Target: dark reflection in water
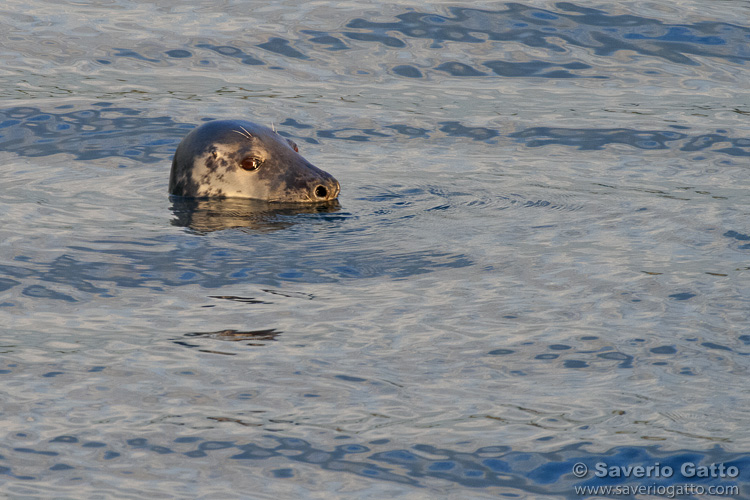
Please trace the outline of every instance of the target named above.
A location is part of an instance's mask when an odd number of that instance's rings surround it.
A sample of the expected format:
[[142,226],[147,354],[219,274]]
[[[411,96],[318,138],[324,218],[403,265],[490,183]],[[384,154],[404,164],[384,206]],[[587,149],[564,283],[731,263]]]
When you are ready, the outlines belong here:
[[220,46],[206,43],[201,43],[196,45],[197,48],[206,49],[210,50],[222,55],[239,59],[242,64],[249,65],[263,65],[264,62],[249,55],[240,49],[235,47],[224,45]]
[[[611,15],[601,10],[584,7],[568,2],[555,3],[556,10],[544,9],[519,3],[509,3],[504,10],[484,10],[452,6],[448,9],[452,16],[442,16],[431,13],[407,12],[396,16],[397,22],[375,22],[360,18],[351,20],[346,27],[352,30],[341,33],[346,37],[358,41],[370,41],[394,48],[404,47],[404,42],[392,34],[396,32],[406,38],[433,40],[433,48],[440,48],[443,42],[479,44],[489,41],[513,41],[530,47],[547,49],[552,53],[566,53],[566,45],[586,48],[601,56],[609,56],[623,50],[667,60],[678,64],[699,65],[690,55],[716,57],[740,64],[750,59],[750,55],[744,49],[750,28],[732,24],[707,21],[681,25],[667,24],[660,20],[632,15]],[[489,65],[507,65],[509,61],[488,61]],[[562,79],[571,76],[561,73]]]
[[208,297],[213,298],[248,304],[268,304],[268,302],[251,297],[232,296],[224,295],[222,296],[210,296]]
[[[290,239],[283,241],[248,241],[248,248],[215,248],[208,242],[188,242],[183,246],[167,250],[147,247],[161,247],[167,241],[140,243],[145,249],[133,248],[131,243],[123,241],[119,248],[111,249],[113,241],[93,242],[92,246],[68,246],[71,255],[63,255],[46,262],[29,261],[12,265],[0,265],[0,275],[25,278],[21,281],[5,278],[5,285],[9,288],[31,281],[64,285],[81,292],[110,297],[117,293],[117,288],[147,288],[162,292],[164,288],[196,284],[211,289],[239,283],[252,283],[276,287],[285,282],[322,283],[335,283],[342,280],[381,277],[401,278],[428,273],[441,268],[459,268],[472,266],[472,261],[464,255],[429,250],[405,252],[376,248],[339,248],[335,251],[323,247],[319,249],[310,248],[310,242]],[[36,284],[27,284],[23,294],[33,297],[73,302],[77,300],[70,295]],[[111,264],[113,255],[128,263]],[[303,261],[305,266],[296,266]]]
[[[139,110],[114,106],[110,103],[96,103],[96,108],[67,112],[49,112],[31,107],[0,108],[0,149],[29,157],[67,153],[79,160],[88,160],[119,156],[132,158],[144,163],[169,162],[177,144],[196,124],[178,123],[167,117],[151,117]],[[506,137],[532,147],[552,145],[572,147],[583,150],[597,150],[611,144],[623,144],[639,149],[675,149],[687,152],[709,151],[734,156],[750,156],[750,137],[732,137],[727,130],[719,129],[712,133],[690,134],[688,126],[672,125],[663,130],[641,130],[626,128],[597,129],[593,128],[532,127],[512,132]],[[425,139],[437,134],[480,141],[497,141],[502,135],[500,130],[487,127],[475,127],[456,121],[437,122],[434,130],[413,127],[407,124],[390,124],[379,130],[368,128],[315,129],[311,126],[289,118],[282,121],[282,125],[296,130],[294,134],[280,130],[281,135],[305,142],[319,144],[319,139],[364,142],[388,140],[396,134],[402,138],[413,139]]]
[[138,110],[115,106],[111,103],[95,103],[93,108],[74,111],[65,111],[73,106],[58,106],[53,113],[30,107],[16,107],[0,110],[0,149],[28,157],[35,157],[63,153],[69,154],[78,160],[92,160],[116,156],[130,157],[148,163],[164,161],[170,157],[182,137],[196,125],[192,124],[177,123],[168,117],[151,117]]
[[288,228],[302,220],[298,216],[302,214],[314,215],[321,214],[333,214],[340,210],[340,204],[336,201],[324,204],[294,204],[268,203],[256,200],[234,199],[196,199],[173,197],[171,209],[175,217],[172,221],[173,225],[188,228],[198,234],[205,234],[213,231],[236,228],[244,228],[258,232],[276,231]]
[[[611,15],[601,10],[585,7],[569,2],[558,2],[555,10],[510,2],[502,10],[485,10],[450,6],[448,16],[416,11],[398,14],[392,22],[376,22],[361,18],[352,19],[341,33],[302,29],[301,34],[308,37],[306,42],[330,51],[352,50],[352,44],[374,43],[388,49],[404,49],[409,39],[432,39],[432,49],[440,49],[444,42],[475,44],[498,42],[513,42],[539,49],[546,49],[554,60],[515,61],[490,59],[481,62],[482,66],[489,68],[498,76],[509,77],[574,78],[582,77],[615,78],[610,69],[602,67],[596,68],[571,58],[561,61],[571,46],[587,49],[599,56],[612,56],[622,50],[679,64],[695,66],[700,64],[693,56],[720,58],[733,63],[741,64],[750,59],[750,55],[745,49],[750,28],[734,24],[706,21],[689,24],[669,24],[657,19],[631,15]],[[301,60],[313,60],[301,43],[274,36],[266,42],[245,48],[201,42],[195,42],[196,57],[201,57],[200,50],[210,50],[223,56],[237,59],[243,64],[261,65],[266,64],[262,59],[262,50]],[[462,62],[444,61],[432,68],[456,77],[475,77],[487,74],[481,69]],[[423,72],[411,65],[400,65],[391,69],[395,75],[411,78],[422,78]],[[156,59],[145,57],[131,50],[116,49],[113,57],[128,57],[156,63]],[[164,56],[174,59],[185,59],[194,55],[186,49],[172,49],[163,51]]]
[[729,230],[723,234],[724,237],[729,238],[738,242],[743,242],[739,244],[734,243],[732,246],[739,250],[750,250],[750,235],[738,232],[733,230]]
[[[590,65],[578,62],[566,63],[554,63],[535,60],[536,61],[521,62],[489,61],[482,64],[491,69],[496,75],[506,77],[531,77],[554,78],[578,78],[582,76],[568,70],[590,69]],[[487,74],[466,64],[457,62],[442,63],[434,69],[445,72],[453,76],[466,77],[474,77],[483,76]],[[591,78],[607,78],[603,76],[594,76]]]
[[[632,15],[611,15],[604,11],[566,2],[558,2],[552,10],[519,3],[509,3],[501,10],[485,10],[461,7],[448,7],[449,16],[415,11],[397,14],[392,22],[377,22],[362,18],[352,19],[341,32],[302,30],[300,34],[308,38],[303,42],[273,36],[263,43],[241,47],[214,44],[204,40],[194,42],[192,50],[164,48],[162,59],[178,61],[194,57],[204,64],[202,52],[208,50],[221,56],[237,59],[241,64],[263,65],[263,51],[269,51],[292,59],[316,61],[313,56],[305,53],[305,44],[328,51],[344,51],[370,43],[386,49],[405,50],[410,39],[431,40],[437,55],[444,42],[455,44],[489,44],[495,42],[512,42],[547,51],[549,60],[509,60],[491,59],[491,50],[487,51],[488,59],[476,62],[476,68],[465,62],[439,61],[433,69],[455,77],[476,77],[486,75],[486,67],[499,77],[582,78],[618,78],[611,68],[591,66],[567,55],[570,47],[579,47],[601,57],[610,57],[622,51],[684,65],[697,66],[701,64],[695,56],[716,58],[740,65],[750,59],[746,46],[750,28],[728,23],[705,21],[688,24],[669,24],[658,19]],[[422,78],[425,71],[406,63],[390,68],[393,74],[408,78]],[[159,56],[145,57],[131,50],[115,49],[111,56],[133,58],[160,65]],[[109,65],[111,60],[100,60]]]
[[198,332],[185,334],[186,337],[197,338],[209,338],[224,341],[237,342],[247,340],[276,340],[276,337],[282,333],[274,329],[268,329],[249,331],[239,331],[230,329],[213,332]]
[[[371,44],[373,49],[407,51],[414,41],[429,40],[434,53],[428,59],[434,61],[432,67],[419,67],[406,61],[390,68],[391,74],[406,78],[424,78],[431,72],[458,78],[534,78],[557,79],[584,78],[619,79],[622,67],[580,60],[573,52],[601,57],[618,57],[621,64],[623,51],[632,60],[650,59],[677,65],[700,66],[706,57],[740,65],[750,60],[750,52],[746,50],[750,27],[723,22],[701,21],[689,24],[668,23],[656,18],[628,14],[616,15],[570,2],[557,2],[552,9],[510,2],[497,11],[456,6],[447,8],[448,15],[441,15],[417,10],[404,12],[385,22],[359,18],[350,19],[343,29],[328,31],[304,29],[287,39],[276,33],[252,42],[230,42],[202,37],[191,40],[180,47],[165,46],[160,50],[149,47],[147,56],[132,48],[110,47],[107,57],[94,59],[100,65],[115,65],[119,59],[134,59],[145,65],[160,68],[170,65],[192,64],[202,68],[215,64],[214,59],[244,65],[272,67],[277,70],[285,68],[275,65],[280,55],[291,63],[328,66],[330,56],[348,57],[347,50],[361,50]],[[487,46],[482,55],[459,61],[442,59],[440,50],[447,41],[457,48],[462,44]],[[493,54],[504,41],[533,48],[536,53],[532,59],[524,55],[507,55],[508,59],[500,59]],[[633,63],[627,70],[657,75],[669,69],[639,68]],[[325,51],[324,57],[316,57],[317,50]]]
[[[559,64],[541,61],[517,62],[495,61],[489,61],[482,64],[488,67],[497,75],[507,77],[531,77],[554,78],[577,78],[581,76],[573,71],[589,69],[592,66],[579,62],[564,63]],[[592,78],[608,78],[604,76],[592,76]]]
[[564,128],[536,127],[510,134],[513,138],[523,141],[529,147],[538,147],[548,145],[563,145],[575,147],[582,150],[592,150],[601,149],[608,144],[626,144],[639,149],[667,149],[670,142],[686,138],[687,134],[670,131],[638,131],[630,129],[581,129],[575,130]]
[[268,42],[258,45],[258,47],[268,51],[277,53],[291,58],[300,59],[309,59],[306,55],[290,46],[290,42],[288,40],[278,37],[271,37]]
[[441,122],[442,126],[440,130],[450,136],[457,137],[467,137],[476,140],[486,140],[497,136],[499,132],[495,130],[483,127],[468,127],[461,124],[460,122],[451,121],[449,122]]
[[[134,459],[170,461],[169,455],[196,460],[230,460],[240,462],[251,468],[267,468],[269,463],[281,466],[273,471],[276,477],[292,478],[297,475],[296,464],[417,487],[430,486],[436,480],[473,488],[499,487],[539,495],[553,495],[565,498],[581,498],[574,488],[578,486],[675,486],[690,483],[706,488],[710,486],[749,488],[745,475],[733,477],[698,477],[689,471],[722,463],[725,471],[742,471],[750,468],[750,455],[726,452],[719,447],[706,451],[681,450],[665,451],[656,446],[632,446],[616,447],[601,453],[586,452],[586,443],[565,446],[549,452],[533,452],[515,451],[506,446],[484,446],[471,451],[437,447],[426,444],[415,444],[407,448],[393,446],[388,438],[363,443],[347,442],[331,448],[324,448],[302,439],[275,435],[263,435],[249,442],[229,440],[208,440],[195,436],[176,437],[170,441],[136,437],[112,444],[96,441],[91,441],[72,435],[62,435],[34,447],[12,448],[0,461],[4,475],[31,481],[47,480],[65,473],[78,474],[82,472],[73,464],[79,448],[96,451],[101,460],[130,465]],[[672,475],[637,477],[633,474],[603,478],[595,476],[598,464],[618,468],[659,466],[661,472],[670,467]],[[212,416],[207,419],[226,425],[258,426],[232,417]],[[575,464],[584,464],[589,472],[581,479],[572,474]],[[34,463],[22,458],[30,453],[37,457]],[[337,440],[348,441],[353,439],[342,434]],[[14,459],[23,462],[25,466],[14,467]],[[728,498],[741,498],[738,494]]]
[[[642,368],[648,365],[657,366],[670,366],[673,374],[684,376],[696,376],[694,369],[683,364],[685,359],[690,356],[687,351],[699,352],[704,356],[711,356],[712,351],[723,351],[737,357],[750,356],[750,350],[737,349],[727,345],[714,342],[700,342],[699,338],[680,339],[676,342],[653,347],[636,357],[622,352],[622,348],[613,345],[605,338],[597,336],[581,336],[569,344],[560,343],[548,344],[541,342],[527,341],[519,345],[505,345],[487,352],[488,363],[493,366],[506,366],[511,362],[531,368],[550,369],[557,372],[564,370],[584,370],[594,373],[615,369],[624,370]],[[672,300],[688,301],[698,295],[688,292],[669,295]],[[648,340],[638,337],[628,340],[629,347],[639,350]],[[515,376],[528,376],[525,371],[515,371]],[[750,336],[738,337],[746,345],[750,344],[747,340]],[[634,296],[632,302],[641,301]],[[739,363],[745,362],[738,358],[734,358]]]
[[272,328],[270,329],[240,331],[232,329],[227,329],[214,332],[195,332],[185,334],[183,339],[171,339],[175,344],[190,348],[197,348],[201,352],[224,355],[234,355],[237,353],[220,351],[214,349],[208,349],[206,343],[197,344],[195,341],[206,340],[212,340],[228,342],[243,342],[250,341],[243,345],[254,347],[263,346],[270,341],[275,341],[282,332]]

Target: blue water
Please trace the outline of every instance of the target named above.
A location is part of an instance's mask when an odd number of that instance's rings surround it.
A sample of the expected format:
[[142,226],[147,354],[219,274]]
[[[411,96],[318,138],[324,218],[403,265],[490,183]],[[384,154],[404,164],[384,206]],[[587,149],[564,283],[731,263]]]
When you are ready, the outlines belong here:
[[[578,486],[663,488],[694,487],[681,498],[746,498],[750,491],[749,305],[750,213],[750,110],[747,99],[750,53],[750,7],[743,2],[543,2],[498,4],[283,2],[6,2],[0,17],[0,152],[3,186],[0,190],[0,496],[11,498],[594,498]],[[270,125],[299,144],[302,155],[340,180],[342,193],[336,206],[292,208],[238,200],[174,201],[166,193],[171,156],[182,137],[197,124],[216,118],[243,118]],[[672,474],[598,477],[601,464],[620,470],[641,466],[672,469]],[[690,465],[736,467],[735,477],[685,475]],[[648,494],[597,493],[602,498],[646,498]]]

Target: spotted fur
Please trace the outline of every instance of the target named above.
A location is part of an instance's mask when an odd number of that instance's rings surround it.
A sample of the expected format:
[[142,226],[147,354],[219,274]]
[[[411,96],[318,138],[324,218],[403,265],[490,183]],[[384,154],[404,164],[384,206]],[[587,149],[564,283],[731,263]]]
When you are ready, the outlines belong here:
[[[300,202],[309,203],[329,201],[337,197],[340,190],[339,183],[329,174],[311,164],[298,153],[296,144],[268,128],[248,121],[233,120],[207,122],[189,133],[178,146],[173,159],[169,185],[169,193],[176,196],[203,198],[247,198],[275,202]],[[254,171],[245,167],[260,164]]]

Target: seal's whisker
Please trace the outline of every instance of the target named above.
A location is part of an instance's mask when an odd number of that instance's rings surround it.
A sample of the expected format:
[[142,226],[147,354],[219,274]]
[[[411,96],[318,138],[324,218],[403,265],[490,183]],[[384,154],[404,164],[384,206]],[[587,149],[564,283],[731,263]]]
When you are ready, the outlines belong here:
[[242,132],[238,131],[240,130],[231,130],[234,132],[248,139],[252,139],[252,135],[243,127],[241,126],[240,127],[242,130]]

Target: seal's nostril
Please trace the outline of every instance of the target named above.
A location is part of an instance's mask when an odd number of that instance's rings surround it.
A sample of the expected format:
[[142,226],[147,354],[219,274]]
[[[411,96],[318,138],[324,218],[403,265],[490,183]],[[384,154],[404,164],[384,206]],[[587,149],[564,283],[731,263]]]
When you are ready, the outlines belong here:
[[317,198],[321,198],[322,199],[327,197],[328,192],[327,188],[321,185],[320,185],[315,188],[314,193]]

